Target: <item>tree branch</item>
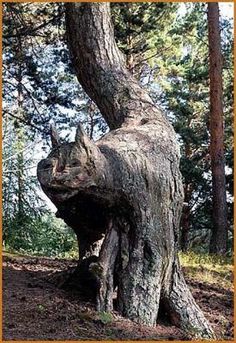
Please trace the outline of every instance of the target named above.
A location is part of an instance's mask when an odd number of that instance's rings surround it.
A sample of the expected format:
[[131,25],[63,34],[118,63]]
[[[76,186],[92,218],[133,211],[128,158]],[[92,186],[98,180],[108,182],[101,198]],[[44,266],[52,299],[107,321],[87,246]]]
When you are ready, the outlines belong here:
[[3,111],[3,117],[6,114],[14,118],[27,125],[32,127],[42,133],[48,133],[48,131],[42,129],[33,124],[28,121],[21,118],[15,115],[8,111],[4,110]]

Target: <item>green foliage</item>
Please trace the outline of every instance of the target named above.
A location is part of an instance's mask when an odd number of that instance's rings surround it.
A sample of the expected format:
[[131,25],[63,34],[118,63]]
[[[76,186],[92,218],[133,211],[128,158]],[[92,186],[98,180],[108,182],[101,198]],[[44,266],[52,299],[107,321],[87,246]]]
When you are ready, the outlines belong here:
[[25,216],[24,218],[15,216],[11,220],[7,222],[8,228],[4,243],[4,248],[8,251],[15,251],[32,255],[52,257],[73,258],[78,257],[77,241],[74,234],[61,220],[56,218],[53,214],[45,214],[42,216],[33,218],[30,216]]
[[[16,122],[18,126],[27,126],[31,129],[27,132],[27,139],[33,139],[39,135],[48,140],[49,136],[49,125],[52,120],[63,130],[65,139],[69,138],[71,131],[71,127],[75,127],[79,120],[84,123],[88,132],[96,134],[99,129],[104,133],[107,127],[97,108],[94,109],[92,119],[90,115],[90,100],[77,82],[65,40],[64,15],[64,3],[45,3],[41,4],[33,3],[5,3],[3,21],[3,93],[4,101],[3,114]],[[22,114],[15,110],[16,93],[20,86]]]
[[[47,212],[45,203],[41,198],[36,172],[37,163],[43,156],[42,149],[48,150],[47,145],[40,140],[48,138],[49,122],[52,118],[59,123],[62,129],[67,127],[67,137],[74,120],[78,121],[79,99],[82,99],[86,111],[88,99],[79,87],[74,87],[75,77],[63,37],[64,33],[64,26],[62,26],[64,6],[60,4],[6,3],[4,7],[3,32],[3,101],[3,218],[3,242],[6,249],[39,255],[68,257],[75,256],[76,245],[74,236],[62,223]],[[96,115],[94,114],[92,122],[96,122]],[[71,115],[67,116],[68,110]]]
[[148,67],[147,60],[151,67],[154,67],[156,59],[162,55],[163,51],[172,49],[171,45],[167,46],[171,41],[169,33],[171,25],[175,18],[179,4],[173,3],[112,3],[112,14],[114,25],[116,39],[119,47],[126,56],[127,66],[132,73],[139,79],[145,78],[150,71],[150,67]]
[[[209,144],[209,125],[208,120],[209,110],[209,100],[208,39],[206,9],[206,3],[192,3],[185,6],[186,14],[175,22],[171,31],[175,38],[171,40],[174,53],[162,55],[162,61],[159,69],[157,68],[156,78],[161,88],[159,100],[164,107],[177,132],[181,146],[181,161],[180,168],[183,176],[184,186],[184,196],[185,206],[188,210],[188,220],[181,222],[182,228],[188,231],[188,240],[182,248],[188,247],[195,241],[199,243],[201,247],[207,251],[212,227],[211,178]],[[222,47],[224,63],[223,71],[224,89],[225,141],[226,165],[228,169],[227,181],[229,214],[229,227],[232,226],[232,183],[232,142],[233,136],[232,132],[233,96],[232,87],[233,83],[232,52],[232,22],[226,19],[221,21],[222,31]],[[229,245],[229,252],[232,248],[230,244],[231,236],[230,234]],[[160,61],[156,60],[157,66]]]

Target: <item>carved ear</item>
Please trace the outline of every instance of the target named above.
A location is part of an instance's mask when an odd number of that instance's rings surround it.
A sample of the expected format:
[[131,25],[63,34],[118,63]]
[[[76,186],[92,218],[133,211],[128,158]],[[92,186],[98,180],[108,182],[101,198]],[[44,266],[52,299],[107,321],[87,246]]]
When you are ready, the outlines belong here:
[[84,130],[82,125],[79,123],[76,131],[75,140],[76,143],[84,145],[86,140],[87,138],[88,140],[88,138]]
[[54,148],[58,147],[60,144],[60,139],[56,129],[55,125],[51,124],[50,129],[50,133],[52,145],[53,149]]

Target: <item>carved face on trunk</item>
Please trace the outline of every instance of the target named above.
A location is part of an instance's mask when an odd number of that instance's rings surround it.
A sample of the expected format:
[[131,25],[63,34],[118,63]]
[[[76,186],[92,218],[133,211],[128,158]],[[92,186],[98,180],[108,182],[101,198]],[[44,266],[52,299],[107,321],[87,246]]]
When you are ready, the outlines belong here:
[[76,133],[75,142],[60,144],[59,142],[59,138],[56,132],[53,128],[51,130],[52,150],[46,159],[40,161],[37,168],[37,176],[44,191],[53,202],[57,203],[73,196],[81,189],[95,185],[92,175],[91,163],[92,149],[89,139],[85,134],[81,126],[79,126]]

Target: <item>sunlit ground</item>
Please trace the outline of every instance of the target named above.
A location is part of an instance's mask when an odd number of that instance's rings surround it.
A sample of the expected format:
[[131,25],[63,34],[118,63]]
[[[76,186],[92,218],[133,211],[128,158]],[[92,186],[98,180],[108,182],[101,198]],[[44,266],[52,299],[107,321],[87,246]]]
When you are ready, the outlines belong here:
[[215,284],[220,287],[228,289],[233,291],[233,257],[228,257],[205,254],[201,253],[196,253],[191,251],[186,253],[179,253],[181,265],[184,267],[185,273],[188,277],[197,281],[205,282],[211,284]]

